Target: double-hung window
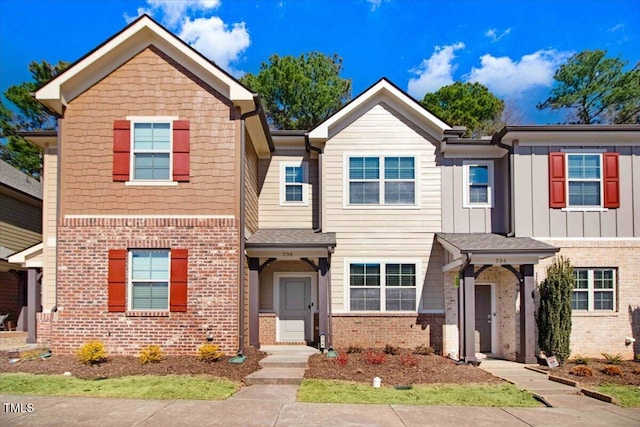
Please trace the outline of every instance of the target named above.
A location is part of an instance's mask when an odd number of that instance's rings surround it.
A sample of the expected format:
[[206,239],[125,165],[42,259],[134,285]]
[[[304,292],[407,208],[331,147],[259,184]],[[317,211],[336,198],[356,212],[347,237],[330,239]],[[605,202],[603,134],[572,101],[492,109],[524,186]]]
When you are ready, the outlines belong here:
[[280,163],[280,204],[284,206],[287,205],[308,205],[308,179],[307,166],[306,162],[299,162],[288,161]]
[[404,263],[350,263],[349,268],[349,298],[351,311],[415,311],[417,307],[416,302],[417,289],[416,282],[416,264]]
[[171,180],[171,122],[133,122],[133,151],[132,160],[133,180],[148,181],[167,181]]
[[602,156],[599,154],[575,153],[567,153],[568,173],[568,205],[571,207],[597,207],[602,205],[602,169],[601,164]]
[[170,276],[169,272],[170,258],[168,250],[152,250],[132,250],[129,252],[130,256],[130,310],[169,310],[169,286]]
[[489,161],[478,161],[470,162],[464,162],[463,168],[464,182],[464,207],[492,207],[493,203],[493,197],[492,193],[493,183],[493,163]]
[[359,157],[353,156],[348,158],[348,189],[350,205],[414,205],[416,189],[415,157],[406,156],[367,156]]
[[589,269],[583,268],[574,268],[574,286],[571,303],[572,310],[595,311],[616,311],[616,273],[615,269],[600,268]]

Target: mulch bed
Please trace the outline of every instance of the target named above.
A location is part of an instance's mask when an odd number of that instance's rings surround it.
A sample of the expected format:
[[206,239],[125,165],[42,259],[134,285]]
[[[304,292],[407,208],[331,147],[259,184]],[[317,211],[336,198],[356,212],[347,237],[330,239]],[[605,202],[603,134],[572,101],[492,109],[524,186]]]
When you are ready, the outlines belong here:
[[267,355],[250,347],[244,351],[247,358],[242,364],[228,363],[229,357],[225,357],[216,362],[208,363],[200,361],[194,356],[165,356],[163,360],[157,363],[140,364],[137,357],[110,356],[106,362],[95,365],[86,365],[79,362],[74,355],[53,355],[49,358],[45,359],[24,360],[13,364],[9,364],[9,359],[18,355],[16,353],[0,352],[0,372],[22,372],[38,374],[62,374],[69,371],[76,377],[86,379],[100,379],[136,375],[208,375],[221,378],[225,378],[235,382],[242,382],[246,376],[260,369],[259,361]]
[[[381,377],[382,384],[392,386],[426,384],[466,384],[470,383],[497,384],[503,383],[503,381],[481,369],[468,365],[459,365],[450,359],[435,354],[427,355],[413,355],[410,350],[404,350],[398,355],[385,355],[385,363],[373,365],[367,362],[367,352],[348,354],[348,360],[346,365],[341,365],[336,358],[327,358],[325,354],[311,356],[305,374],[305,378],[352,381],[366,383],[371,383],[374,377]],[[409,366],[414,362],[416,366]]]
[[589,368],[594,376],[579,376],[572,373],[577,364],[570,361],[566,362],[563,366],[556,368],[550,369],[546,367],[541,368],[546,370],[552,375],[576,381],[586,388],[605,383],[616,384],[631,385],[640,386],[640,363],[633,361],[624,361],[618,366],[622,372],[622,376],[613,376],[603,373],[604,368],[609,365],[604,360],[596,359],[591,359],[587,365],[581,365]]

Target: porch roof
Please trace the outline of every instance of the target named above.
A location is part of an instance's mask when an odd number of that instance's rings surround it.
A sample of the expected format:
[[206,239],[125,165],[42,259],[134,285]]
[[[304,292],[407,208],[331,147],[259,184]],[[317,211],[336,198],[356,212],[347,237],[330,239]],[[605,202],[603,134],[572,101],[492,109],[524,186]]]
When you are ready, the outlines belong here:
[[305,229],[293,228],[289,229],[281,228],[275,228],[273,229],[259,229],[252,235],[247,240],[245,244],[246,248],[256,248],[269,247],[288,248],[292,247],[301,248],[308,248],[315,247],[319,248],[336,247],[336,237],[335,233],[326,233],[314,231],[313,229]]

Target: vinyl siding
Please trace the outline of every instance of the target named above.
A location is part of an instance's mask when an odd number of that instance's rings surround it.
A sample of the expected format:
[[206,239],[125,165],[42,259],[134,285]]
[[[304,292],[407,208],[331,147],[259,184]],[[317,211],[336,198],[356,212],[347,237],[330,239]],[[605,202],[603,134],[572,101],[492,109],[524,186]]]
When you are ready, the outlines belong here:
[[258,156],[247,134],[246,139],[247,143],[245,153],[245,191],[246,197],[245,201],[246,221],[246,225],[249,231],[253,234],[258,228],[258,219],[259,211],[258,192]]
[[7,191],[0,194],[0,206],[4,206],[0,211],[0,245],[17,252],[34,245],[41,241],[42,222],[41,203],[27,201],[27,199],[21,196],[14,195],[15,193]]
[[43,196],[43,263],[42,294],[42,304],[44,312],[49,312],[56,304],[56,272],[57,268],[56,255],[57,215],[57,196],[58,160],[56,147],[49,147],[44,151]]

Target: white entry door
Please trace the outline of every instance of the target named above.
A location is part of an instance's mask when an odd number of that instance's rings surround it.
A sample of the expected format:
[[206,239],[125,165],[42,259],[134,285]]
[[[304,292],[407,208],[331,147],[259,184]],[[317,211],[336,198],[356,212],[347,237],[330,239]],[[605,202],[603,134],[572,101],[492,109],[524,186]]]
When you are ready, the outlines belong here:
[[311,279],[307,277],[295,278],[297,277],[281,277],[279,285],[279,320],[278,325],[279,331],[279,341],[288,342],[296,342],[311,341]]

